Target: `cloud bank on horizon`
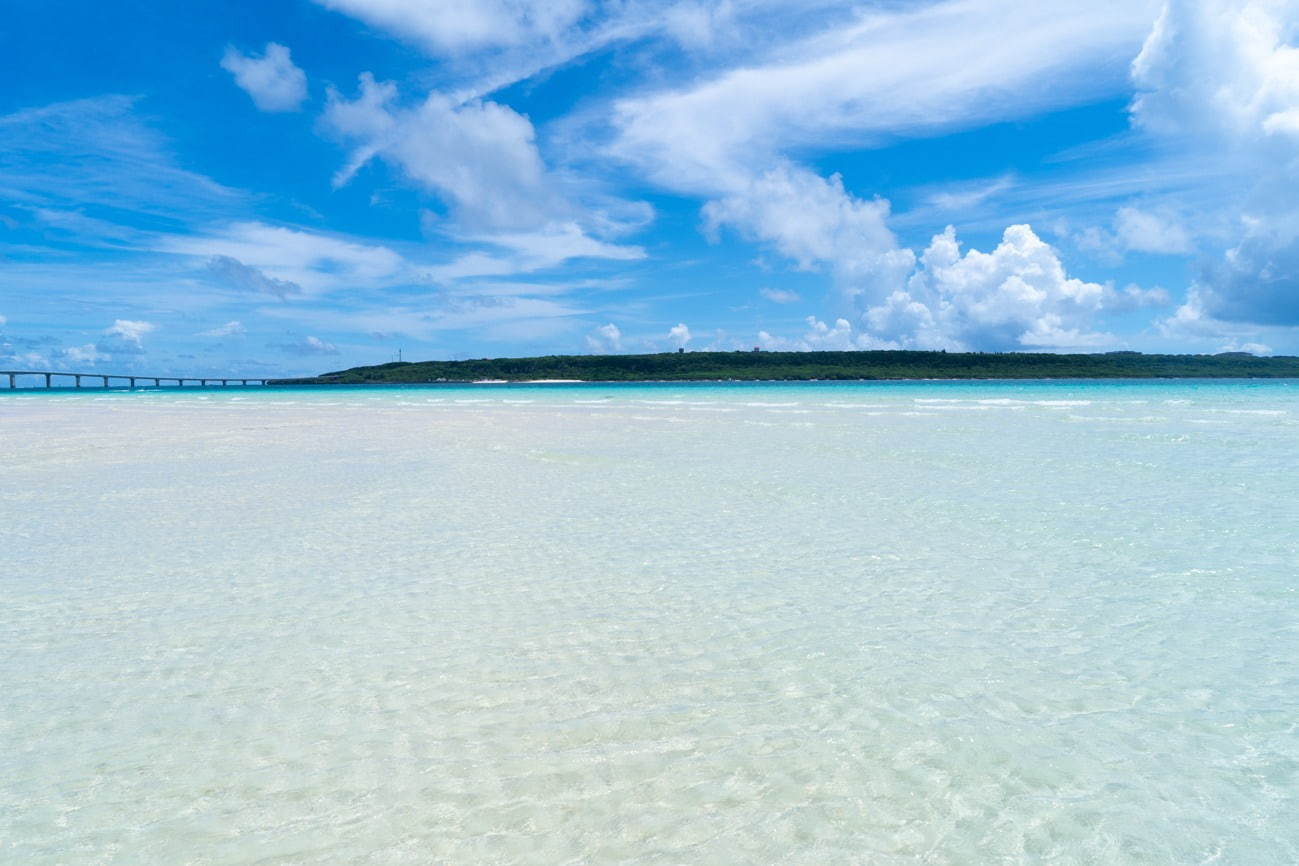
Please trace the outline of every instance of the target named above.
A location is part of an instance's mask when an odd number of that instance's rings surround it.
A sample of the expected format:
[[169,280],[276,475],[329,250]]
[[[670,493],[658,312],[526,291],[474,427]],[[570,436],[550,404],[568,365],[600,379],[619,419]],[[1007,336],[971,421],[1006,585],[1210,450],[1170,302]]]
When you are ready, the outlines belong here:
[[405,358],[692,349],[942,348],[951,350],[1299,353],[1299,0],[1103,0],[1090,4],[980,0],[886,3],[659,0],[270,0],[253,16],[229,16],[222,3],[200,0],[181,12],[159,7],[130,23],[87,1],[75,15],[27,5],[14,13],[0,41],[24,76],[0,93],[0,366],[286,376]]

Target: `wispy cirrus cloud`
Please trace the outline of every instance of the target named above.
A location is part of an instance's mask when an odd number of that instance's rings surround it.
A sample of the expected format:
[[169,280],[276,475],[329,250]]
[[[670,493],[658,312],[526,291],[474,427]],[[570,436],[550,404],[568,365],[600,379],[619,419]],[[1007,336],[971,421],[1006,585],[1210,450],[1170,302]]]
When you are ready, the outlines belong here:
[[343,237],[253,221],[243,221],[212,228],[202,234],[159,236],[153,245],[156,251],[195,257],[203,261],[205,267],[245,291],[258,291],[284,298],[291,295],[324,293],[335,289],[372,287],[395,284],[415,279],[409,263],[403,256],[386,245],[367,243]]
[[980,125],[1123,91],[1126,84],[1122,61],[1134,55],[1158,8],[1151,2],[1124,3],[1108,0],[1100,6],[1050,2],[1027,6],[1007,0],[952,0],[919,7],[865,11],[852,26],[839,26],[773,50],[764,62],[739,65],[687,86],[616,100],[608,154],[637,166],[654,180],[674,189],[714,191],[743,183],[754,169],[764,170],[796,148],[871,145],[909,136]]
[[795,303],[801,300],[801,296],[796,292],[777,288],[763,287],[759,291],[760,296],[773,303],[782,304],[788,304]]
[[178,165],[165,138],[134,115],[135,97],[112,95],[57,103],[0,116],[0,197],[25,205],[76,212],[90,207],[103,208],[105,214],[135,213],[188,222],[228,212],[244,202],[244,194]]
[[232,320],[224,324],[208,330],[199,333],[199,336],[222,338],[236,336],[242,336],[247,333],[246,329],[242,323],[236,320]]

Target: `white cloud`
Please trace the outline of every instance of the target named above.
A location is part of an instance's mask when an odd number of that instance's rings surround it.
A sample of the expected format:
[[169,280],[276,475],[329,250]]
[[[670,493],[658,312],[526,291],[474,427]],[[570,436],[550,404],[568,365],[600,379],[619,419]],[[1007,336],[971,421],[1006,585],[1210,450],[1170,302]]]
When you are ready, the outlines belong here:
[[314,336],[307,336],[302,340],[290,343],[276,344],[268,344],[268,348],[277,348],[286,353],[302,357],[324,355],[336,355],[340,352],[335,345]]
[[[476,99],[610,45],[665,31],[697,48],[708,34],[671,14],[678,3],[665,4],[662,0],[622,0],[594,3],[589,0],[315,0],[321,4],[354,17],[420,47],[437,60],[437,76],[458,103]],[[719,24],[724,16],[719,12],[730,0],[709,7],[711,22]],[[759,0],[756,5],[765,5],[771,0]]]
[[350,102],[331,89],[323,121],[325,128],[355,146],[347,164],[335,177],[336,184],[348,183],[362,166],[377,157],[392,165],[416,185],[437,195],[449,208],[451,220],[441,232],[460,242],[495,245],[512,251],[505,256],[476,252],[434,270],[434,279],[506,274],[543,269],[573,258],[635,259],[645,255],[640,248],[609,243],[592,235],[615,235],[644,224],[648,207],[610,201],[598,208],[585,208],[572,201],[561,180],[548,170],[537,146],[532,122],[507,106],[487,100],[458,101],[435,91],[414,108],[398,107],[396,86],[389,82],[379,83],[367,72],[360,77],[360,95]]
[[114,95],[47,105],[0,116],[0,199],[32,208],[48,208],[47,216],[59,211],[74,211],[93,205],[184,220],[210,218],[242,200],[241,194],[178,166],[164,138],[132,114],[135,98]]
[[1129,284],[1124,289],[1108,294],[1104,305],[1107,310],[1121,312],[1153,307],[1167,307],[1171,302],[1171,296],[1163,287],[1144,288],[1135,284]]
[[438,283],[447,283],[470,278],[528,273],[552,268],[572,259],[590,258],[629,261],[645,258],[645,251],[637,246],[610,244],[587,236],[576,223],[551,224],[537,232],[512,232],[471,237],[464,240],[492,247],[493,251],[476,251],[463,254],[447,263],[427,267],[423,272],[426,278]]
[[874,335],[901,345],[925,348],[957,348],[1090,347],[1113,342],[1110,337],[1085,330],[1092,316],[1102,308],[1109,294],[1107,287],[1068,276],[1055,250],[1024,224],[1006,228],[1001,242],[990,254],[971,249],[962,254],[953,227],[936,236],[920,258],[920,265],[903,290],[892,293],[884,302],[867,309],[863,320]]
[[901,348],[898,344],[878,338],[869,333],[855,329],[846,318],[838,318],[830,325],[814,316],[809,316],[805,319],[807,330],[799,337],[790,338],[774,335],[764,330],[758,333],[758,344],[761,348],[774,351],[848,351],[872,349],[892,349]]
[[[52,365],[48,357],[40,352],[33,351],[18,353],[13,351],[13,347],[8,344],[0,343],[0,359],[4,360],[6,364],[16,369],[43,370],[50,369]],[[56,358],[65,358],[65,352],[59,351],[54,353]],[[92,351],[94,346],[89,346],[89,347]]]
[[1143,252],[1170,254],[1189,253],[1192,249],[1191,239],[1186,229],[1169,216],[1124,205],[1117,212],[1115,222],[1115,233],[1119,242],[1127,249]]
[[246,334],[246,330],[242,323],[236,320],[232,320],[222,325],[206,331],[201,332],[199,336],[213,337],[220,338],[234,336],[242,336]]
[[585,0],[316,0],[323,5],[358,18],[371,25],[425,46],[435,53],[455,52],[556,39],[566,29],[578,22],[588,8]]
[[625,99],[615,104],[613,154],[636,164],[659,183],[678,189],[712,191],[741,185],[753,165],[761,172],[792,148],[850,146],[857,148],[898,135],[924,134],[1027,115],[1051,106],[1078,103],[1125,86],[1117,59],[1132,56],[1154,17],[1153,3],[1112,0],[1082,5],[1069,2],[1018,3],[1013,0],[950,0],[916,7],[871,8],[850,24],[837,23],[818,35],[784,46],[751,66],[731,69],[683,88]]
[[404,305],[388,301],[378,306],[349,309],[274,307],[258,311],[263,315],[291,321],[296,325],[342,332],[377,334],[399,334],[418,339],[427,339],[445,331],[474,331],[476,336],[494,336],[512,332],[521,336],[529,333],[554,333],[574,327],[579,317],[589,315],[591,311],[575,305],[546,298],[466,294],[443,297],[425,303]]
[[220,65],[234,76],[235,82],[240,88],[247,92],[259,109],[266,112],[286,112],[298,110],[307,96],[307,82],[305,73],[292,62],[289,49],[280,43],[268,42],[263,56],[246,55],[231,46],[227,48]]
[[860,348],[857,342],[854,338],[852,326],[846,319],[840,318],[835,320],[833,327],[813,317],[808,317],[807,322],[809,329],[803,339],[810,349],[831,350],[848,350]]
[[1241,351],[1256,355],[1271,355],[1273,351],[1271,347],[1265,344],[1253,342],[1240,343],[1230,343],[1219,350],[1222,351]]
[[30,211],[43,225],[71,235],[83,242],[90,244],[116,246],[124,242],[128,245],[140,239],[146,234],[137,229],[101,219],[88,216],[79,211],[40,207],[31,207]]
[[4,315],[0,315],[0,327],[4,327],[7,323],[7,319]]
[[118,319],[102,333],[106,335],[118,338],[125,342],[140,346],[144,336],[157,329],[155,324],[149,322]]
[[622,332],[614,323],[607,323],[596,328],[586,336],[586,344],[591,352],[617,352],[622,350]]
[[269,277],[257,269],[248,266],[232,257],[218,254],[210,259],[207,266],[208,272],[223,282],[243,291],[258,292],[272,295],[281,299],[302,293],[301,287],[289,280],[282,280]]
[[667,335],[667,339],[675,346],[679,348],[683,348],[693,339],[689,329],[685,323],[680,323],[671,328]]
[[927,204],[933,209],[944,212],[955,211],[966,211],[981,206],[988,200],[1014,187],[1014,179],[1007,174],[994,179],[961,184],[950,185],[941,191],[930,194],[927,198]]
[[[1192,285],[1185,301],[1168,316],[1156,321],[1156,329],[1162,336],[1175,340],[1180,344],[1198,344],[1203,351],[1249,351],[1259,354],[1270,354],[1272,349],[1257,341],[1261,328],[1251,323],[1221,319],[1216,317],[1210,305],[1214,300],[1208,290],[1199,285]],[[1256,348],[1243,348],[1250,345]]]
[[110,360],[112,355],[99,351],[94,344],[86,344],[79,347],[75,346],[65,348],[56,353],[59,358],[74,363],[83,363],[94,364],[102,360]]
[[[1055,250],[1025,225],[1010,226],[994,252],[962,251],[952,228],[934,238],[917,263],[914,252],[900,247],[887,225],[888,201],[859,199],[846,191],[839,176],[824,179],[805,169],[785,166],[758,179],[738,194],[709,203],[704,207],[705,231],[715,232],[720,225],[733,225],[749,236],[769,242],[804,270],[827,265],[843,300],[841,305],[862,315],[857,326],[844,317],[831,325],[811,319],[807,333],[790,345],[839,349],[880,347],[955,348],[1094,347],[1111,343],[1113,338],[1088,330],[1089,321],[1116,294],[1107,287],[1068,276]],[[1137,296],[1127,295],[1124,302],[1132,303]]]
[[1294,0],[1201,0],[1197,2],[1167,2],[1133,65],[1133,77],[1140,91],[1131,109],[1137,124],[1171,135],[1215,135],[1234,145],[1245,139],[1259,141],[1274,137],[1288,138],[1294,132],[1292,120],[1299,111],[1299,48],[1290,43],[1299,6]]
[[723,0],[706,3],[688,1],[670,5],[662,17],[667,32],[679,43],[688,48],[702,48],[711,45],[719,34],[735,29],[738,10],[732,0]]
[[[304,293],[318,293],[332,290],[378,287],[416,279],[415,274],[401,255],[386,246],[367,244],[330,236],[256,222],[236,222],[205,235],[165,236],[158,239],[156,249],[165,252],[200,257],[209,267],[213,258],[228,258],[269,281],[266,285],[290,295],[292,286],[300,287]],[[256,278],[237,268],[238,272],[256,282]]]
[[1294,23],[1299,19],[1299,0],[1201,0],[1201,2],[1168,2],[1133,66],[1133,79],[1140,91],[1131,108],[1136,126],[1192,153],[1205,163],[1223,166],[1234,175],[1225,181],[1236,217],[1230,248],[1222,258],[1204,267],[1186,304],[1165,324],[1175,329],[1200,328],[1207,321],[1299,326],[1299,203],[1293,192],[1299,181],[1299,128],[1292,121],[1299,116],[1299,46],[1294,45]]
[[488,100],[459,104],[441,93],[430,93],[421,105],[409,110],[396,106],[397,88],[390,82],[376,82],[369,73],[361,74],[359,96],[350,102],[331,88],[323,121],[328,129],[357,145],[347,166],[336,178],[336,183],[346,183],[360,167],[377,155],[398,167],[412,180],[439,195],[452,209],[458,222],[472,230],[532,230],[573,214],[555,188],[536,147],[534,130],[529,120],[508,107]]
[[849,298],[864,294],[869,300],[882,297],[902,282],[915,263],[911,251],[899,248],[887,222],[889,203],[882,199],[864,200],[847,193],[838,174],[826,179],[806,169],[786,164],[752,181],[732,195],[706,204],[703,210],[706,231],[715,235],[720,226],[733,226],[746,236],[772,243],[777,250],[806,270],[829,264],[840,290]]
[[801,300],[800,295],[794,291],[767,287],[759,288],[759,294],[768,301],[779,304],[788,304],[797,302]]

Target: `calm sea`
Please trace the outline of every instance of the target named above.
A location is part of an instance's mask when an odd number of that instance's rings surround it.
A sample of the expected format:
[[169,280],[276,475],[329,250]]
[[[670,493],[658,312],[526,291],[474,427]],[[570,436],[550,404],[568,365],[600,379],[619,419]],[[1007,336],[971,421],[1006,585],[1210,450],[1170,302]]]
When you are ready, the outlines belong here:
[[999,862],[1279,864],[1299,861],[1299,382],[1139,382],[1081,382],[572,386],[0,392],[0,862],[17,864],[578,863],[978,864]]

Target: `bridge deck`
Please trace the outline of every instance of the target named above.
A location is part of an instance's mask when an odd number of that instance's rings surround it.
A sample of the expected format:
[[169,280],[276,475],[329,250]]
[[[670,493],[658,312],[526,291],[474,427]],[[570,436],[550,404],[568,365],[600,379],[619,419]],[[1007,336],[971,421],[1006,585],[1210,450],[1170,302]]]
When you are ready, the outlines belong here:
[[189,382],[201,387],[218,383],[224,387],[234,383],[245,386],[250,384],[265,385],[269,383],[270,379],[258,377],[247,378],[241,377],[161,376],[130,374],[118,374],[33,370],[0,370],[0,380],[7,379],[9,389],[16,389],[18,377],[43,377],[45,389],[54,387],[53,381],[56,376],[74,379],[74,387],[82,387],[82,379],[100,380],[101,387],[108,388],[111,380],[124,380],[129,388],[138,388],[137,382],[152,383],[152,387],[183,387]]

